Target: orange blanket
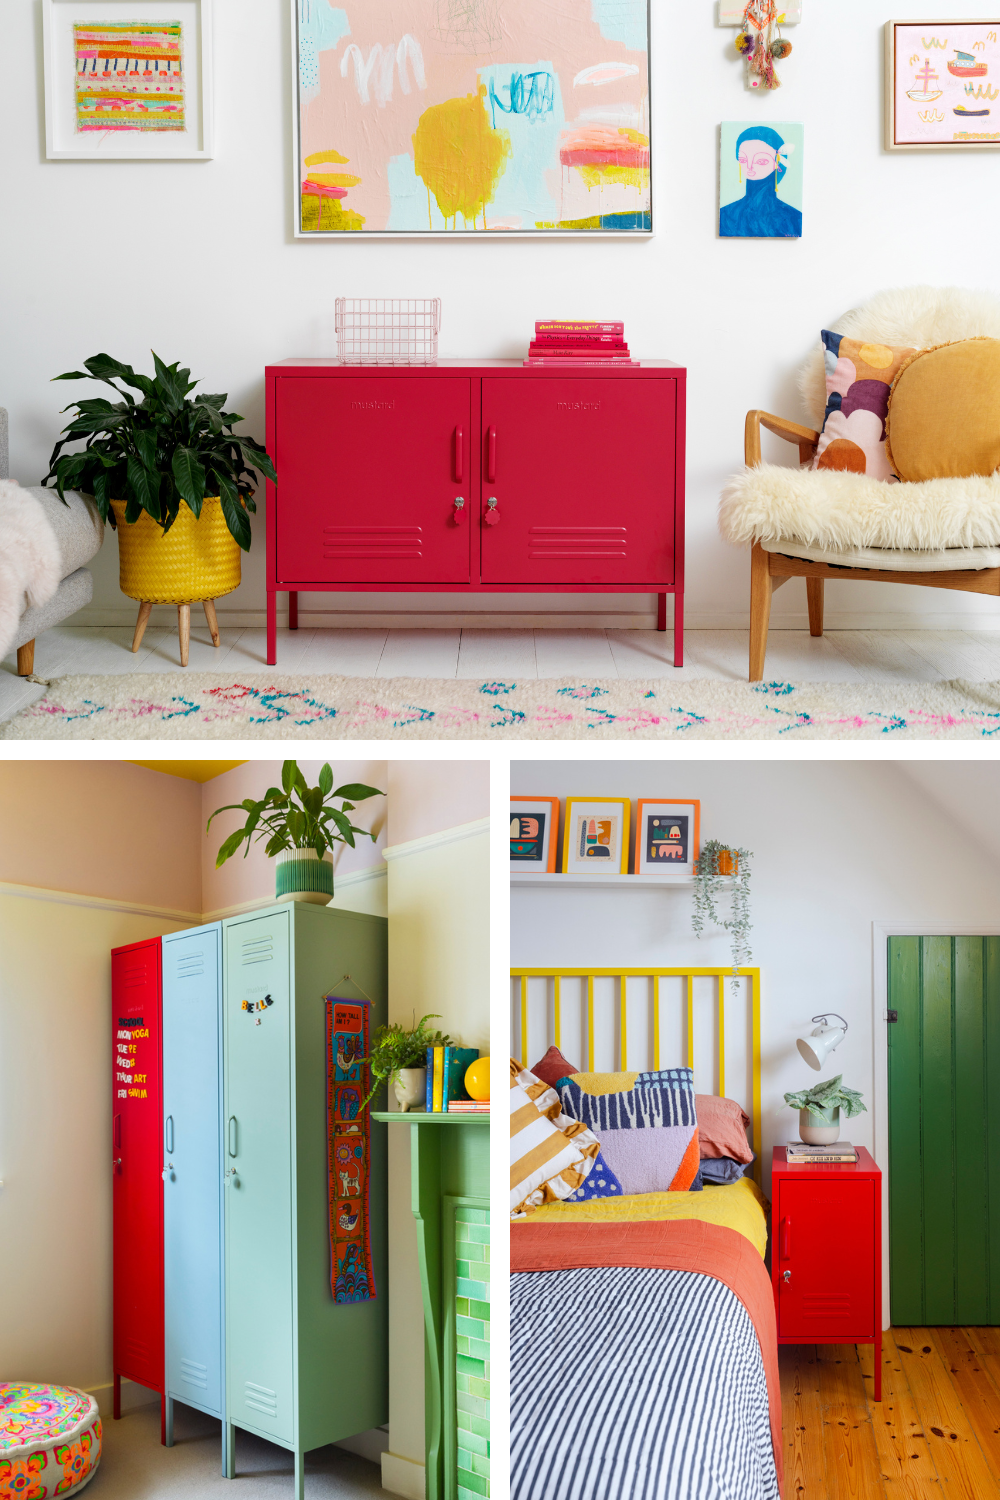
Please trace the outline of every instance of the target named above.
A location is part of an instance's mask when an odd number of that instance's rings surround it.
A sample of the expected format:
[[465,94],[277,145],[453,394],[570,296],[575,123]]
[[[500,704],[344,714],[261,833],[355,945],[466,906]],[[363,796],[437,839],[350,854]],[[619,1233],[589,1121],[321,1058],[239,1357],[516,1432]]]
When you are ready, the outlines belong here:
[[511,1272],[521,1272],[621,1266],[672,1269],[708,1274],[723,1282],[741,1299],[753,1322],[761,1349],[768,1392],[772,1443],[779,1487],[783,1484],[782,1421],[774,1305],[771,1284],[759,1254],[743,1234],[719,1225],[696,1220],[668,1222],[650,1221],[623,1223],[516,1223],[511,1225]]

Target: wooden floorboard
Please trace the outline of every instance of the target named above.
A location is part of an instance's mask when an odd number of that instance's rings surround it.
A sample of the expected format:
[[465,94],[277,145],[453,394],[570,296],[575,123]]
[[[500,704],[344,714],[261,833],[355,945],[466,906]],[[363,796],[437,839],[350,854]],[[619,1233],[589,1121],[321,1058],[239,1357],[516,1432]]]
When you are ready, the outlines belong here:
[[1000,1328],[896,1328],[884,1335],[882,1361],[882,1402],[873,1402],[873,1349],[869,1346],[784,1346],[778,1351],[783,1408],[784,1500],[1000,1500]]

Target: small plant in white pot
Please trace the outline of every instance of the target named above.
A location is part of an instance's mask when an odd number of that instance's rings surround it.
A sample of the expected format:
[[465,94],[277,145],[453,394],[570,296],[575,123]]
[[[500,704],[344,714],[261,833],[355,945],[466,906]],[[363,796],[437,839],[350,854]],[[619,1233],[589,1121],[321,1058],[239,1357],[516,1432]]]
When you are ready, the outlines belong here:
[[786,1105],[799,1110],[799,1128],[801,1140],[807,1144],[818,1145],[830,1144],[839,1138],[841,1108],[849,1119],[867,1110],[861,1094],[842,1085],[842,1074],[808,1089],[784,1095]]
[[326,905],[333,899],[333,848],[340,842],[356,848],[355,835],[376,840],[377,834],[354,825],[348,816],[357,802],[386,794],[361,783],[350,783],[333,790],[333,774],[329,763],[321,767],[317,787],[309,788],[295,760],[286,760],[282,767],[282,786],[269,788],[261,801],[249,799],[217,809],[209,818],[206,833],[216,815],[231,810],[246,812],[246,823],[227,838],[218,851],[216,869],[244,846],[245,858],[252,843],[267,838],[265,853],[276,860],[276,900],[281,901],[300,901]]
[[427,1028],[427,1021],[441,1017],[430,1012],[409,1030],[398,1023],[376,1027],[369,1062],[371,1083],[370,1090],[363,1104],[367,1104],[381,1086],[391,1078],[396,1099],[401,1112],[407,1112],[414,1107],[423,1108],[426,1096],[426,1052],[428,1048],[452,1045],[449,1035]]

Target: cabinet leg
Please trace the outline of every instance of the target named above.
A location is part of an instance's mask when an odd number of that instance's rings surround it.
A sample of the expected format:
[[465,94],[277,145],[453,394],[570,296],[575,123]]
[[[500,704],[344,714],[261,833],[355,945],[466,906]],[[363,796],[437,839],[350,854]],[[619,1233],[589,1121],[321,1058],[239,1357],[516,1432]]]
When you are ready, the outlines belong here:
[[181,667],[187,667],[189,658],[190,630],[190,603],[183,603],[178,605],[178,625]]
[[174,1404],[173,1399],[166,1395],[161,1398],[163,1419],[162,1420],[163,1432],[162,1436],[164,1445],[168,1448],[174,1446]]
[[288,598],[289,630],[298,630],[298,595],[297,591],[289,591]]
[[119,1420],[121,1416],[121,1378],[119,1374],[115,1373],[113,1379],[113,1420]]
[[167,1400],[165,1394],[161,1393],[161,1445],[168,1446],[167,1439],[167,1410],[166,1412]]
[[811,637],[819,637],[823,636],[824,618],[824,586],[825,580],[821,578],[806,578],[808,613]]
[[228,1421],[223,1421],[223,1475],[230,1479],[234,1479],[236,1475],[235,1458],[235,1425]]
[[657,621],[657,630],[661,632],[665,632],[667,627],[667,595],[661,592],[658,596]]
[[874,1401],[879,1404],[882,1399],[881,1389],[882,1377],[882,1332],[877,1330],[874,1345]]
[[294,1493],[294,1500],[304,1500],[304,1453],[296,1449],[294,1456],[294,1476],[295,1480]]
[[680,669],[684,664],[683,641],[684,611],[684,598],[682,590],[678,590],[674,595],[674,666]]
[[276,665],[276,592],[269,590],[267,594],[267,627],[266,631],[267,637],[266,660],[268,665]]

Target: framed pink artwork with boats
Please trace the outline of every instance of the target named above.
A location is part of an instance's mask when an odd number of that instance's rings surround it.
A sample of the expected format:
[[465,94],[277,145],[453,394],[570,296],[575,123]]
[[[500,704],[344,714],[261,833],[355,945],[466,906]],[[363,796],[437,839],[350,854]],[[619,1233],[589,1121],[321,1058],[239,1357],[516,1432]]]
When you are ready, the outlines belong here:
[[889,21],[886,26],[885,142],[886,150],[969,149],[1000,148],[1000,19],[951,19],[938,21]]

